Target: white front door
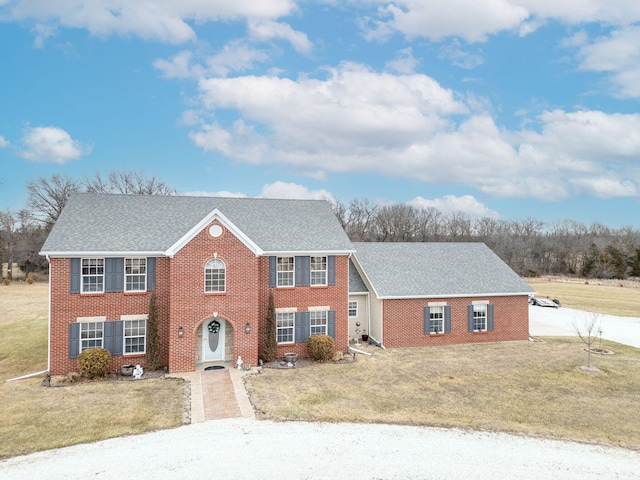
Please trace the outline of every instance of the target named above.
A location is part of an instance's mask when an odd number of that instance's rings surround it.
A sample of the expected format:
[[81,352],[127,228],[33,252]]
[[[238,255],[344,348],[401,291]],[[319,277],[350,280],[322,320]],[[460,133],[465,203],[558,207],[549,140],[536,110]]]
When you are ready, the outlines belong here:
[[203,354],[202,355],[203,361],[208,361],[225,360],[225,329],[226,323],[224,320],[217,318],[212,318],[205,321],[203,325],[203,332],[202,337],[203,341],[202,350]]

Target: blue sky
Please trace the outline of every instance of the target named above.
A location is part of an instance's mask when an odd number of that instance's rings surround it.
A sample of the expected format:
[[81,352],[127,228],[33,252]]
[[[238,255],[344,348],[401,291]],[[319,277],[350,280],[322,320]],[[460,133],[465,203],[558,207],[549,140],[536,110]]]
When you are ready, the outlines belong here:
[[373,0],[246,0],[238,3],[219,0],[93,0],[0,0],[0,210],[25,207],[27,181],[60,173],[77,179],[126,169],[157,177],[184,194],[312,198],[329,197],[345,202],[363,197],[380,204],[404,203],[503,219],[535,218],[549,223],[569,219],[612,226],[640,225],[640,3],[623,0],[450,0],[398,0],[393,3]]

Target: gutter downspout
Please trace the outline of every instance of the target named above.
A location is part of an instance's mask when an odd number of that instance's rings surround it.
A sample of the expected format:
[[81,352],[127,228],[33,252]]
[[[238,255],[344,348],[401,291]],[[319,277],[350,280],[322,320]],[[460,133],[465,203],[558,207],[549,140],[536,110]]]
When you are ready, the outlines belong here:
[[48,344],[47,353],[47,372],[51,371],[50,370],[51,350],[51,266],[50,259],[49,255],[46,255],[49,267],[48,278],[48,296],[49,294],[48,303],[48,331],[47,346]]

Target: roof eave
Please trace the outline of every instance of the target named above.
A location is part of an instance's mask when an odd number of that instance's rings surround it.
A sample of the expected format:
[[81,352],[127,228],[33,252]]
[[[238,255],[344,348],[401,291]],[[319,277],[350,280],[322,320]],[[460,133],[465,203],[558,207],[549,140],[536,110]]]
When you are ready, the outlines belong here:
[[475,293],[453,294],[427,295],[400,295],[394,296],[390,295],[378,296],[377,298],[381,300],[389,300],[394,299],[398,300],[405,299],[427,299],[454,298],[487,297],[517,296],[528,296],[533,293],[536,293],[533,290],[528,292],[498,293]]
[[89,257],[162,257],[166,256],[165,251],[40,251],[39,255],[51,258]]

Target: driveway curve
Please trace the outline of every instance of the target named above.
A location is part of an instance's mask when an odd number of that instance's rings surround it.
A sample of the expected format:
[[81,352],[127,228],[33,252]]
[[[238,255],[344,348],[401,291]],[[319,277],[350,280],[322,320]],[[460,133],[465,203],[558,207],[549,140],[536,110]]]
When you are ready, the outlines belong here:
[[0,477],[10,479],[54,478],[73,479],[149,478],[160,479],[189,478],[220,479],[382,479],[537,479],[544,478],[585,480],[594,479],[637,479],[640,471],[640,453],[624,449],[501,434],[423,427],[364,424],[342,424],[260,421],[243,417],[203,422],[174,429],[80,445],[0,461]]

